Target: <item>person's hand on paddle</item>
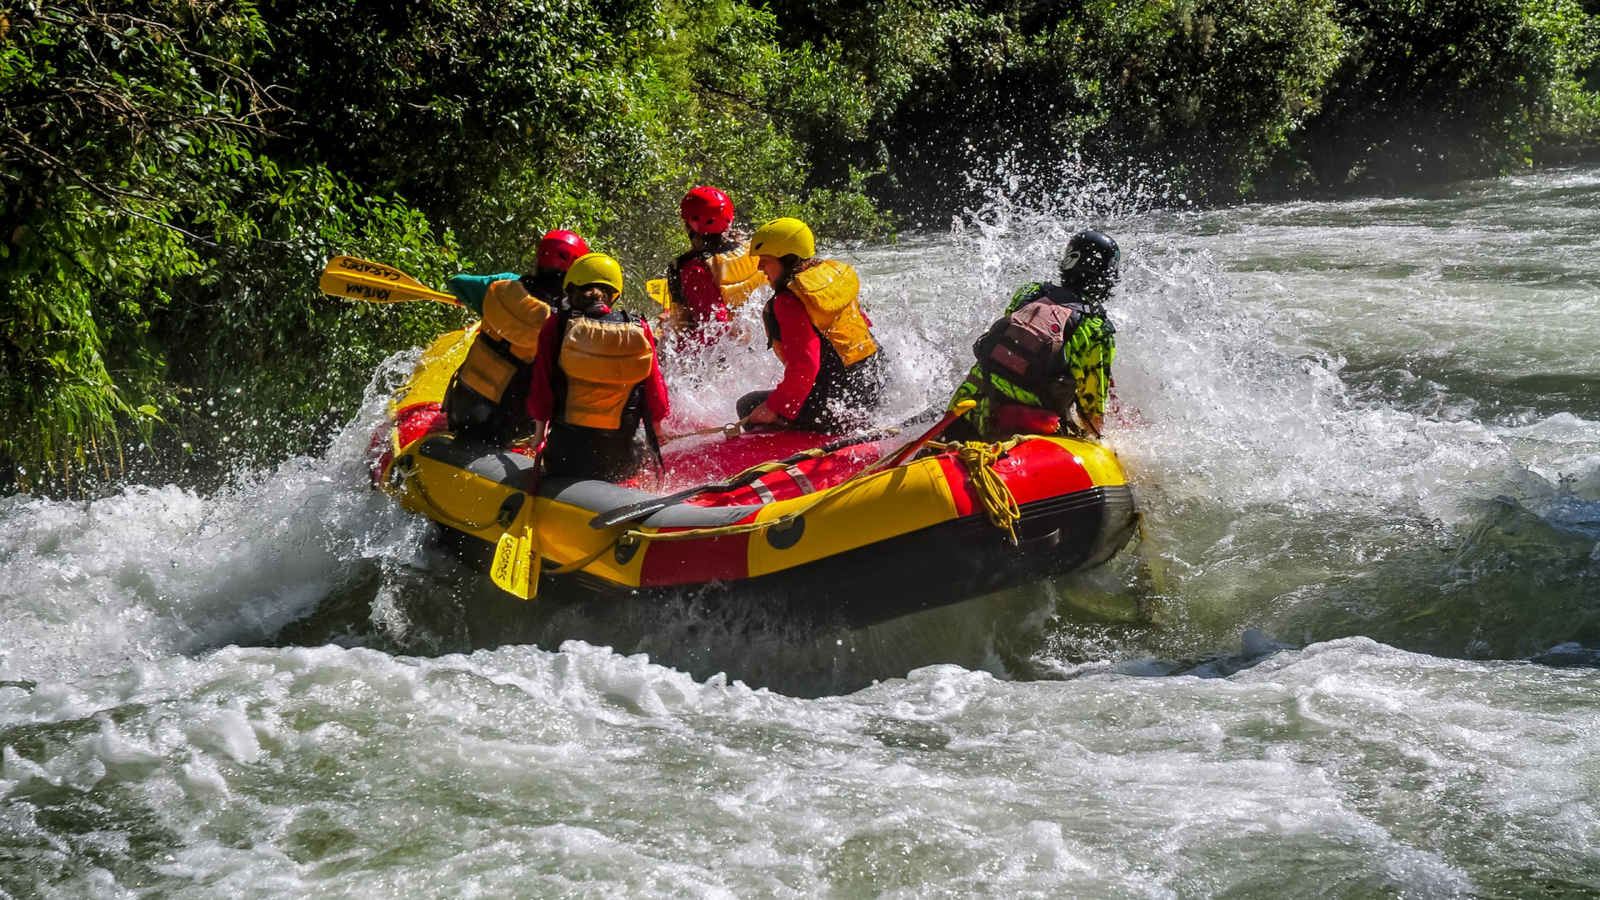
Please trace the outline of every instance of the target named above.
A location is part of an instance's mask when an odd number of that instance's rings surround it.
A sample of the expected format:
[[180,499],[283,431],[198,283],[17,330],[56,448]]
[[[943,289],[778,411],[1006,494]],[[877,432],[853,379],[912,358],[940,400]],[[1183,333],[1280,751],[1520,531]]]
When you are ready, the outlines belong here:
[[753,426],[788,425],[788,420],[775,412],[763,401],[747,416],[742,421],[748,431]]
[[535,421],[533,432],[511,443],[512,449],[526,451],[528,455],[535,455],[543,444],[545,437],[545,423],[541,421]]

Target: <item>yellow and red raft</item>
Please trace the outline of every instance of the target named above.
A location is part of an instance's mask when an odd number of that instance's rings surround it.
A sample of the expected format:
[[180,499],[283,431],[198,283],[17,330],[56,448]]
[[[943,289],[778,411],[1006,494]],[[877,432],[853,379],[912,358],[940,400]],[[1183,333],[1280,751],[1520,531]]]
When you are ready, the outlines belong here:
[[[1060,437],[1026,436],[996,445],[933,445],[904,464],[875,470],[871,465],[909,438],[871,435],[824,453],[829,436],[796,431],[684,440],[670,445],[663,476],[643,475],[660,493],[602,482],[539,477],[536,460],[523,451],[471,443],[444,432],[439,400],[473,338],[471,329],[444,335],[431,346],[391,406],[390,423],[374,438],[374,484],[463,539],[463,545],[492,548],[530,502],[532,551],[542,559],[537,596],[560,602],[601,598],[662,599],[693,594],[709,601],[728,600],[777,616],[861,626],[1100,564],[1118,552],[1131,537],[1136,520],[1132,493],[1114,453],[1095,443]],[[600,529],[590,525],[597,515],[746,471],[765,462],[761,476],[733,491],[704,494],[634,521]],[[767,461],[798,456],[800,460],[779,466]]]

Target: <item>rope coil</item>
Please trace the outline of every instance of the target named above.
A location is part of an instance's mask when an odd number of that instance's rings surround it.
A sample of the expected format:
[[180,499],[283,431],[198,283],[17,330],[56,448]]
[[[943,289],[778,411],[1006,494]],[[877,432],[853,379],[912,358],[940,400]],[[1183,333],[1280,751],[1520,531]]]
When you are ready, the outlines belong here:
[[994,464],[1021,441],[1015,440],[1002,444],[987,444],[980,442],[967,442],[957,449],[957,459],[962,465],[992,524],[1006,531],[1013,546],[1018,542],[1015,526],[1021,517],[1019,506],[1013,493],[993,469]]

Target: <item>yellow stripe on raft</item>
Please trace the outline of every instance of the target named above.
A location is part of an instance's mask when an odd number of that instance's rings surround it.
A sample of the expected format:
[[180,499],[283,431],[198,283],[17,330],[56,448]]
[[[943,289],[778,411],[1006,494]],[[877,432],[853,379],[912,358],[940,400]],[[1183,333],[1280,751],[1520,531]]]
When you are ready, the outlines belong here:
[[618,566],[615,554],[610,546],[629,526],[618,526],[603,531],[590,528],[589,523],[597,511],[538,497],[535,508],[539,542],[549,563],[554,566],[566,565],[593,555],[596,551],[606,550],[580,570],[628,587],[639,587],[646,547],[631,555],[627,564]]
[[426,402],[442,402],[450,381],[461,364],[477,334],[478,328],[476,324],[466,329],[450,332],[439,337],[424,352],[412,375],[396,394],[392,410]]
[[1061,442],[1064,446],[1068,446],[1081,461],[1085,471],[1097,487],[1124,485],[1127,483],[1125,473],[1115,453],[1108,448],[1098,444],[1074,440]]
[[930,459],[895,468],[829,490],[825,499],[811,495],[765,504],[755,521],[768,522],[800,510],[806,526],[798,541],[784,550],[773,546],[771,531],[752,536],[748,551],[748,568],[752,577],[781,571],[954,519],[958,512],[937,459]]
[[[490,543],[494,544],[507,529],[497,519],[508,497],[520,492],[498,482],[414,453],[411,473],[401,481],[396,494],[403,508]],[[625,528],[596,531],[587,525],[596,512],[542,497],[535,497],[533,515],[536,545],[545,559],[557,566],[585,558],[607,548]],[[638,587],[644,556],[642,552],[633,554],[627,565],[617,565],[614,553],[603,552],[582,570],[629,587]]]
[[494,481],[413,452],[410,456],[411,469],[393,492],[405,509],[422,514],[455,529],[494,544],[506,529],[498,520],[499,511],[507,498],[518,491]]

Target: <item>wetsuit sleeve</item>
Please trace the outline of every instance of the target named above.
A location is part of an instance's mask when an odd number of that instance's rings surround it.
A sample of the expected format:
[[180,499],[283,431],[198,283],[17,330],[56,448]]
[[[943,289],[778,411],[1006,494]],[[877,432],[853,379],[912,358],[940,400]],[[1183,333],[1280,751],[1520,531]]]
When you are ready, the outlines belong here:
[[785,371],[777,387],[765,401],[769,409],[789,420],[795,419],[814,386],[821,364],[821,339],[811,323],[800,300],[789,293],[782,293],[773,300],[773,310],[777,319],[781,336]]
[[651,371],[645,382],[645,398],[651,422],[657,424],[664,420],[670,412],[670,401],[666,383],[659,367],[655,337],[648,325],[641,325],[652,349],[652,358]]
[[548,319],[539,336],[539,345],[535,356],[526,406],[527,413],[533,419],[547,422],[552,419],[554,410],[553,373],[558,337],[564,330],[564,321],[559,315]]
[[1090,425],[1097,431],[1101,428],[1111,385],[1111,367],[1115,353],[1114,334],[1103,318],[1094,317],[1086,320],[1075,332],[1065,348],[1068,365],[1076,383],[1076,403],[1079,411]]
[[497,274],[481,276],[466,274],[457,274],[446,281],[446,289],[458,299],[462,304],[476,315],[482,316],[483,302],[489,286],[498,281],[519,279],[519,275],[515,273],[501,273]]
[[720,290],[708,267],[699,259],[691,259],[680,268],[679,277],[684,303],[689,314],[697,324],[713,321],[728,322],[729,313]]

